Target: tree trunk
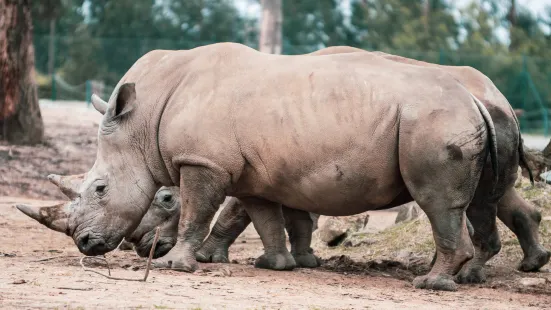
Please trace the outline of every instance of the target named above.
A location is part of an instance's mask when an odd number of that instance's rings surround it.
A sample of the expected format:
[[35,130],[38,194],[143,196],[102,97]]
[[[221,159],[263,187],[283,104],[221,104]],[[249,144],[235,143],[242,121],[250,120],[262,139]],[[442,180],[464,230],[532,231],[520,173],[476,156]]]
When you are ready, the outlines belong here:
[[274,54],[281,54],[282,46],[282,0],[261,0],[262,12],[262,16],[260,34],[259,50],[262,52]]
[[37,91],[34,79],[34,49],[32,39],[32,24],[30,8],[30,0],[0,0],[0,138],[12,143],[23,144],[32,144],[41,142],[44,134],[44,127],[38,103]]
[[431,4],[430,0],[425,0],[423,4],[423,19],[424,29],[426,34],[429,35],[430,26],[429,21],[430,23],[430,4]]

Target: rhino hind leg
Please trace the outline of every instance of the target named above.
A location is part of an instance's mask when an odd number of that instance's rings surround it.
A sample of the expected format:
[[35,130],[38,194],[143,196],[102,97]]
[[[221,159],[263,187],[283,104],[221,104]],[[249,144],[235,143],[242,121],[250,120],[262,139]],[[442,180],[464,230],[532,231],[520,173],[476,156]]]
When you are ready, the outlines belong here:
[[[472,225],[468,217],[467,216],[466,221],[467,227],[469,235],[472,239],[474,232],[474,230]],[[431,268],[434,264],[435,264],[437,255],[437,254],[436,250],[433,255],[433,257],[430,263]]]
[[295,260],[298,267],[311,268],[319,267],[321,264],[321,260],[313,254],[313,249],[310,247],[311,243],[314,221],[318,217],[312,217],[309,212],[290,208],[283,206],[283,212],[285,220],[285,227],[289,236],[289,240],[291,245],[291,253]]
[[237,238],[246,228],[251,223],[251,219],[247,213],[241,201],[236,198],[232,198],[224,208],[220,214],[208,237],[203,243],[201,247],[196,253],[196,258],[199,262],[208,263],[229,263],[229,248]]
[[247,212],[251,219],[255,228],[260,236],[264,247],[264,254],[255,260],[255,267],[259,268],[277,270],[293,270],[296,266],[296,261],[286,247],[285,224],[281,205],[279,204],[260,199],[252,198],[242,199]]
[[524,253],[524,257],[518,267],[519,270],[526,272],[538,271],[543,266],[549,262],[551,256],[551,252],[544,248],[539,240],[539,226],[541,219],[541,213],[533,206],[519,195],[515,188],[511,188],[505,194],[498,204],[498,217],[517,237]]
[[485,263],[499,252],[501,248],[501,244],[496,224],[497,203],[485,203],[480,204],[472,203],[467,210],[467,216],[472,225],[474,232],[471,239],[475,248],[475,253],[473,259],[466,263],[458,274],[456,275],[455,280],[458,283],[481,283],[486,281],[486,277],[484,271],[484,267]]

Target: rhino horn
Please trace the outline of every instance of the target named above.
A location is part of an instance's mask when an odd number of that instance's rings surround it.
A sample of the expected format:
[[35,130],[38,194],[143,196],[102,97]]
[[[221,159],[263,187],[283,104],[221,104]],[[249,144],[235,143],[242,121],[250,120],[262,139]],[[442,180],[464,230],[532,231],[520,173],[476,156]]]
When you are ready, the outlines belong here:
[[95,109],[103,115],[106,113],[108,107],[108,103],[101,99],[98,95],[94,94],[91,97],[91,101]]
[[18,210],[42,224],[47,227],[55,231],[62,232],[69,236],[68,227],[68,219],[69,215],[67,212],[65,207],[67,203],[63,203],[56,205],[52,206],[36,207],[21,204],[15,206]]
[[85,174],[76,175],[72,176],[62,176],[54,174],[49,174],[48,178],[52,183],[59,187],[62,192],[71,200],[76,198],[79,196],[78,189],[81,183],[85,176]]

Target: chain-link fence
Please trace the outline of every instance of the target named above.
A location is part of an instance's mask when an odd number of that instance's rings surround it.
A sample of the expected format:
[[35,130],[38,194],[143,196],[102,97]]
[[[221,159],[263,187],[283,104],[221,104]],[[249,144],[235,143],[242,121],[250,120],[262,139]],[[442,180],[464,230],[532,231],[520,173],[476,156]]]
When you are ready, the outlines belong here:
[[[39,89],[39,97],[57,100],[71,100],[88,101],[93,91],[107,99],[118,81],[137,59],[150,50],[159,49],[177,50],[188,49],[216,42],[191,42],[187,40],[152,39],[138,38],[105,38],[57,36],[53,41],[54,69],[52,74],[48,69],[50,37],[37,35],[34,39]],[[513,107],[524,111],[520,117],[521,127],[524,132],[548,135],[549,131],[549,117],[551,105],[551,58],[539,58],[522,55],[502,55],[490,56],[444,51],[410,51],[384,50],[384,52],[438,64],[460,66],[472,66],[487,75],[507,98]],[[284,41],[283,54],[300,54],[313,52],[322,46],[296,46]]]

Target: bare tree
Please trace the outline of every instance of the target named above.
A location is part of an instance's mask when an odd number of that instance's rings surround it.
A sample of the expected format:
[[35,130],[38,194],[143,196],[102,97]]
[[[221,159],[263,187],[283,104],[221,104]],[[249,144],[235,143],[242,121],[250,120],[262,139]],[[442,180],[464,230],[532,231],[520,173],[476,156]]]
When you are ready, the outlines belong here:
[[281,54],[282,46],[282,22],[283,18],[282,13],[282,0],[261,0],[262,12],[260,35],[259,50],[262,52],[276,54]]
[[44,127],[38,103],[36,84],[34,80],[34,49],[32,39],[32,25],[30,0],[0,0],[0,139],[4,139],[12,143],[31,144],[42,142],[44,132]]

